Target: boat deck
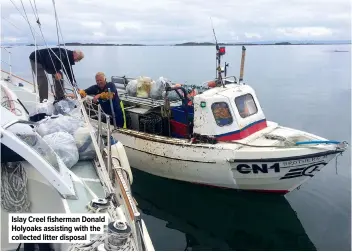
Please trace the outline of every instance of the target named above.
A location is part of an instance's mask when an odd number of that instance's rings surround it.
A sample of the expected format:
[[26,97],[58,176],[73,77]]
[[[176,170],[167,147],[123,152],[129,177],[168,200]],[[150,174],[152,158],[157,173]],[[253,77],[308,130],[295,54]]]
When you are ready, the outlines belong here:
[[[11,81],[12,82],[8,81],[9,77],[9,75],[7,72],[1,71],[1,78],[0,82],[10,88],[18,97],[25,106],[30,115],[33,111],[34,113],[35,105],[36,101],[39,100],[38,95],[38,94],[34,92],[34,85],[31,83],[20,78],[16,76],[12,75]],[[53,101],[54,99],[51,93],[49,93],[49,97],[48,100]]]
[[[32,91],[34,91],[33,84],[32,84],[14,76],[12,76],[12,82],[7,81],[8,73],[1,71],[1,78],[0,82],[8,87],[16,94],[28,111],[29,113],[34,112],[37,96],[38,95]],[[100,181],[92,161],[80,161],[73,166],[70,170],[85,183],[94,194],[98,197],[105,197],[104,189]],[[68,200],[69,207],[72,212],[86,212],[85,206],[91,199],[89,192],[79,184],[76,182],[76,189],[79,196],[79,200]],[[53,100],[53,96],[49,94],[49,100]],[[20,87],[19,83],[24,84]]]
[[[80,161],[70,169],[71,171],[84,182],[89,189],[99,198],[105,198],[105,195],[103,187],[99,179],[92,161]],[[83,186],[81,184],[75,183],[75,187],[77,192],[78,198],[77,200],[67,200],[71,213],[77,213],[88,212],[86,206],[92,199],[91,193]]]

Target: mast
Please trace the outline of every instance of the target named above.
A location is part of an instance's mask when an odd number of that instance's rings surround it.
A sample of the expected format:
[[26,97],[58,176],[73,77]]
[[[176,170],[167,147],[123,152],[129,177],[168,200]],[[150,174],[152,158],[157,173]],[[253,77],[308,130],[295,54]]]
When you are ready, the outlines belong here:
[[[217,40],[214,28],[212,23],[212,27],[213,33],[215,39],[216,51],[216,74],[217,84],[219,84],[223,85],[224,88],[225,86],[225,84],[222,77],[222,72],[223,72],[221,68],[221,55],[222,57],[225,53],[225,47],[220,47],[217,41]],[[210,21],[212,22],[212,20]],[[226,66],[225,67],[226,69]]]

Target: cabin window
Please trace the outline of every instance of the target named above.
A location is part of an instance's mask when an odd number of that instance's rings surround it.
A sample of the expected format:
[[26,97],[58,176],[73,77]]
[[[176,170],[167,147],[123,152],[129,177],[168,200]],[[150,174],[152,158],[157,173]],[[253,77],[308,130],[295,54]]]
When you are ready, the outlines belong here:
[[252,95],[250,94],[246,94],[235,98],[235,102],[240,115],[243,118],[245,118],[254,114],[258,112],[258,110]]
[[220,125],[220,127],[232,124],[233,120],[232,116],[230,112],[228,104],[225,102],[215,102],[217,103],[213,103],[211,107],[216,122],[219,127]]

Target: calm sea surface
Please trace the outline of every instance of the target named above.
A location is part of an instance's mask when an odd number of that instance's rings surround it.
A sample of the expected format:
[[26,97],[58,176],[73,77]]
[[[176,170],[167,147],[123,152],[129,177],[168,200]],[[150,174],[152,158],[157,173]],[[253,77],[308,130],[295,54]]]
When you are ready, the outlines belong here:
[[[337,169],[334,160],[313,178],[298,190],[292,192],[284,197],[216,189],[163,179],[134,170],[134,179],[133,189],[148,228],[156,250],[351,250],[351,148],[337,162]],[[255,89],[267,118],[282,125],[310,132],[330,139],[351,141],[351,45],[330,45],[328,46],[247,46],[245,66],[245,81]],[[192,84],[199,84],[213,78],[215,74],[215,47],[158,47],[81,47],[85,54],[84,60],[73,67],[80,89],[95,84],[94,76],[97,71],[104,71],[107,76],[120,75],[135,77],[142,75],[156,78],[163,76],[176,82]],[[12,48],[13,73],[32,80],[28,58],[33,47]],[[229,63],[229,75],[239,75],[241,47],[228,47],[224,60]],[[2,51],[2,60],[7,61],[7,55]],[[349,52],[334,52],[335,49]]]

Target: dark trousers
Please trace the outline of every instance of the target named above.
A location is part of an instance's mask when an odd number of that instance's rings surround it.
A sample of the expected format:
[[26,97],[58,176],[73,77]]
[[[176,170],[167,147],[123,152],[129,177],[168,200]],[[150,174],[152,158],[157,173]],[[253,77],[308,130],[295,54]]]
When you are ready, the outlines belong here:
[[[48,93],[49,85],[48,80],[46,76],[45,71],[42,65],[38,63],[36,65],[34,61],[30,60],[31,66],[33,73],[34,77],[37,69],[37,80],[39,95],[40,101],[41,103],[44,99],[48,99]],[[54,75],[52,75],[54,85],[55,89],[55,96],[56,100],[59,100],[65,97],[64,86],[63,80],[56,80]],[[58,72],[62,75],[60,71]]]

